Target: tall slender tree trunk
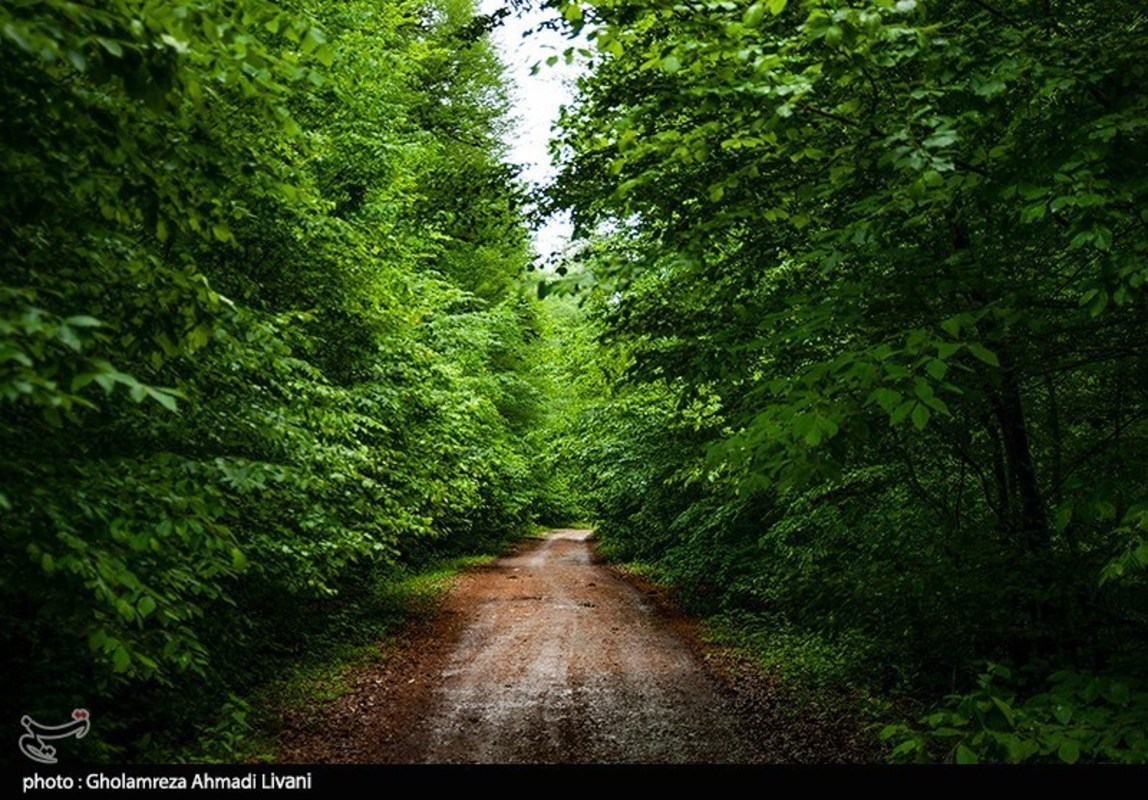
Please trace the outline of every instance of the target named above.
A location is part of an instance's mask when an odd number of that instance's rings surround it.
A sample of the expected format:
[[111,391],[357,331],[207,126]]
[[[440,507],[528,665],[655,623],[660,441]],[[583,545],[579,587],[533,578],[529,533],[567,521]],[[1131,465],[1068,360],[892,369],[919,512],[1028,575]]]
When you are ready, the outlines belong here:
[[1038,483],[1033,461],[1021,396],[1011,355],[1008,347],[999,347],[998,354],[1001,364],[1001,378],[999,390],[993,398],[994,410],[1001,431],[1008,471],[1020,505],[1018,521],[1025,548],[1031,551],[1045,551],[1050,545],[1048,518],[1043,496]]

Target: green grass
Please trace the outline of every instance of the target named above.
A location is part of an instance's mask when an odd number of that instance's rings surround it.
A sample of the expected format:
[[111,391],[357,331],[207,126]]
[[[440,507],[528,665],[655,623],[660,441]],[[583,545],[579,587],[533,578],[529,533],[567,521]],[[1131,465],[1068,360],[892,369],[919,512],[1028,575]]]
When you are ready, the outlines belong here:
[[731,648],[749,659],[763,671],[776,676],[787,684],[805,686],[815,689],[831,686],[852,687],[858,683],[860,665],[868,663],[865,639],[859,635],[843,635],[833,642],[817,632],[800,629],[772,617],[741,612],[728,612],[708,617],[705,626],[707,638],[714,643]]
[[[656,585],[672,589],[672,583],[667,581],[663,571],[653,564],[638,561],[614,562],[614,567],[625,574],[631,575]],[[608,551],[604,556],[609,559]]]
[[462,571],[494,561],[498,554],[482,554],[455,557],[435,562],[416,572],[394,572],[380,576],[361,602],[327,615],[328,619],[300,620],[301,627],[320,628],[320,634],[306,637],[307,646],[297,656],[278,665],[277,676],[243,696],[232,695],[196,742],[173,752],[158,750],[148,759],[156,763],[250,763],[274,761],[278,749],[277,730],[283,709],[309,709],[313,723],[320,724],[324,706],[351,691],[353,675],[365,668],[385,661],[403,627],[419,617],[431,614]]
[[522,538],[536,540],[544,539],[552,533],[558,530],[577,529],[592,529],[592,524],[587,522],[576,522],[568,525],[558,526],[549,526],[537,525],[528,533]]

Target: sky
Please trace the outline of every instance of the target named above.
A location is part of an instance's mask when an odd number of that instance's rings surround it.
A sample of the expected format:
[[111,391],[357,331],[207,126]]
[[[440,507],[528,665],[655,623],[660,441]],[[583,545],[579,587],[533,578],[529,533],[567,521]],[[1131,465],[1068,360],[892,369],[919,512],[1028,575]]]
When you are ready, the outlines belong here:
[[[560,107],[573,98],[573,84],[579,69],[577,63],[568,66],[560,56],[570,46],[586,47],[585,42],[567,39],[560,32],[549,30],[535,31],[539,23],[558,16],[550,9],[533,9],[518,16],[511,13],[492,34],[492,39],[506,70],[513,107],[509,114],[512,124],[509,140],[509,161],[524,166],[523,178],[531,183],[546,183],[555,173],[548,154],[547,144]],[[556,219],[534,232],[535,247],[544,261],[569,242],[571,231],[569,220]],[[503,0],[480,0],[481,13],[491,13],[507,5]],[[559,62],[553,67],[544,64],[551,55],[559,55]],[[542,61],[537,75],[531,75],[532,67]]]

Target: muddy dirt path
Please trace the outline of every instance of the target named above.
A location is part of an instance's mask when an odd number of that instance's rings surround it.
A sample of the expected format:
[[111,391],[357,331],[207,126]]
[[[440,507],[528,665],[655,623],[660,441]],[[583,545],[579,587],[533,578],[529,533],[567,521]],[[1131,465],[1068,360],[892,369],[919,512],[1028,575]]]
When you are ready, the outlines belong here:
[[631,585],[592,560],[587,531],[567,530],[553,533],[540,546],[503,562],[466,588],[464,601],[470,610],[470,622],[452,651],[427,718],[428,733],[423,760],[434,762],[476,761],[481,762],[720,762],[748,760],[749,752],[732,726],[721,696],[689,645],[668,627],[653,605]]
[[588,530],[562,530],[520,547],[517,553],[462,576],[434,618],[416,627],[382,666],[357,676],[351,693],[317,716],[304,709],[287,721],[283,761],[396,763],[594,763],[755,762],[770,759],[737,723],[739,716],[675,620],[632,584],[593,558]]

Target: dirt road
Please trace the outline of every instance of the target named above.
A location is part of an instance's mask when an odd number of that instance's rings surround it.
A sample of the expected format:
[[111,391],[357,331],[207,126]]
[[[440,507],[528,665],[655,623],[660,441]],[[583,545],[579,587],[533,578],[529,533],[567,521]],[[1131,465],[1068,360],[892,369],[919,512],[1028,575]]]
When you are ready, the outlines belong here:
[[566,530],[553,533],[539,546],[498,563],[496,568],[470,583],[465,592],[470,621],[451,654],[425,723],[429,733],[421,760],[436,762],[722,762],[747,760],[750,754],[731,724],[721,696],[689,645],[669,628],[653,606],[634,587],[590,559],[589,531]]
[[333,709],[306,724],[289,720],[283,760],[319,762],[544,763],[594,763],[753,762],[765,758],[742,729],[722,690],[672,618],[660,610],[647,595],[607,567],[594,562],[587,530],[562,530],[521,547],[517,553],[464,575],[445,601],[445,607],[377,670],[357,676],[352,692]]

